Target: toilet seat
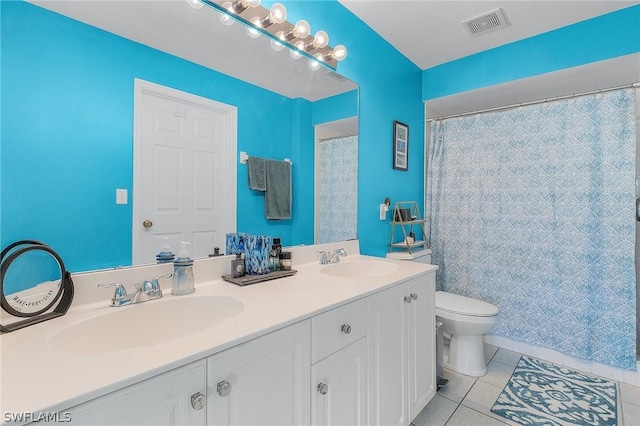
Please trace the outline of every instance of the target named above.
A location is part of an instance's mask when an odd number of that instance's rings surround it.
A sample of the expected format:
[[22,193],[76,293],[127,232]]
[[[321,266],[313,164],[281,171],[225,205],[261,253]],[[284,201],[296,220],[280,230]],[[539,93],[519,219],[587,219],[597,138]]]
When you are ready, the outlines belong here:
[[437,290],[435,304],[437,310],[459,315],[485,317],[490,317],[498,315],[499,310],[495,305],[475,299],[455,294]]

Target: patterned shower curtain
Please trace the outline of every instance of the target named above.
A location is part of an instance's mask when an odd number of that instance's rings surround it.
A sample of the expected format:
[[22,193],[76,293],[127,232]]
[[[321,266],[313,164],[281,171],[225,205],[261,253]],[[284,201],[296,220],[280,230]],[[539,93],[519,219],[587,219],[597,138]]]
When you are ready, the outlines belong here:
[[319,159],[317,204],[316,209],[316,225],[317,229],[316,244],[343,241],[357,238],[357,215],[358,141],[358,136],[348,136],[322,141],[318,146],[316,155]]
[[556,350],[572,356],[630,370],[636,369],[636,290],[634,266],[635,225],[634,217],[636,144],[635,91],[630,89],[573,98],[432,123],[425,209],[429,224],[429,237],[433,263],[438,264],[437,289],[477,298],[497,305],[500,310],[500,323],[491,333],[507,338]]

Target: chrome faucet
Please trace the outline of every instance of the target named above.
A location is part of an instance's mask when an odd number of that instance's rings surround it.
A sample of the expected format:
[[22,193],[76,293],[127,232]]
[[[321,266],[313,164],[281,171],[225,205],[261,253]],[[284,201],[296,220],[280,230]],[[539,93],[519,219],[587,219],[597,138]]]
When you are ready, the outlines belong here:
[[135,293],[128,294],[123,284],[119,283],[99,284],[98,287],[103,288],[115,287],[114,293],[109,306],[116,307],[141,303],[151,300],[162,298],[163,296],[162,290],[159,284],[159,278],[168,278],[172,276],[172,274],[162,276],[155,277],[150,281],[145,281],[142,283],[135,283],[136,291]]
[[346,251],[342,248],[334,250],[333,254],[329,254],[325,251],[317,251],[321,255],[320,260],[320,264],[324,265],[334,263],[338,263],[340,260],[340,256],[345,256],[347,255]]

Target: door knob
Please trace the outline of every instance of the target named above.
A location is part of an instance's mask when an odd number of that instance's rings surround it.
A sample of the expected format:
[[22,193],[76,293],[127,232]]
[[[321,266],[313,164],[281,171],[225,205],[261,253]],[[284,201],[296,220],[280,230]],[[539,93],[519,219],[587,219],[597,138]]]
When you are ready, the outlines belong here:
[[319,383],[317,387],[317,391],[322,395],[326,395],[328,392],[328,385],[323,383]]
[[217,384],[217,392],[221,397],[225,397],[228,396],[231,392],[232,387],[230,383],[227,381],[222,381],[218,383]]
[[153,222],[150,220],[147,219],[143,221],[143,227],[146,228],[151,228],[153,226]]
[[410,296],[406,296],[405,295],[404,300],[407,303],[411,303],[412,301],[412,297]]
[[200,410],[204,408],[206,405],[206,396],[201,393],[202,392],[197,392],[197,393],[191,396],[191,403],[192,407],[196,410]]
[[351,332],[351,326],[348,324],[343,324],[341,327],[341,331],[345,334],[350,334]]
[[413,294],[410,294],[411,299],[415,301],[415,299],[416,301],[418,297],[416,293],[411,293]]

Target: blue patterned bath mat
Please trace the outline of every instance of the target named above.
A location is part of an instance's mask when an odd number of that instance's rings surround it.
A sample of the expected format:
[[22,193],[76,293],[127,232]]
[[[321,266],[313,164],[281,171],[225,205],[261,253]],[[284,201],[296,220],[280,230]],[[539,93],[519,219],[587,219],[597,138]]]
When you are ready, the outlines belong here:
[[566,368],[547,363],[522,355],[509,381],[492,407],[491,411],[513,422],[524,425],[617,425],[617,389],[615,383]]

